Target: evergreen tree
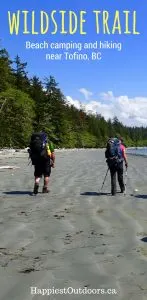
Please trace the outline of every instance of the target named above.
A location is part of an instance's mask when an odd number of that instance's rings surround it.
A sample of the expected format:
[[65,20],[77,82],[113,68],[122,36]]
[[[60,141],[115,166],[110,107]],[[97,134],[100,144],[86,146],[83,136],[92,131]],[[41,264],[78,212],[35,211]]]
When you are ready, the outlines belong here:
[[46,124],[45,125],[44,115],[44,111],[46,108],[46,95],[43,89],[43,85],[41,81],[40,81],[38,77],[34,76],[31,80],[30,82],[31,84],[30,91],[30,95],[34,102],[34,110],[35,114],[34,119],[34,130],[36,131],[40,131]]
[[0,92],[4,91],[12,85],[13,85],[13,82],[14,78],[12,73],[12,69],[11,67],[12,63],[10,59],[7,51],[5,50],[7,49],[0,49]]
[[3,103],[3,105],[1,105],[0,118],[0,129],[1,127],[0,136],[0,146],[3,147],[5,146],[10,147],[23,147],[27,145],[28,144],[30,135],[32,131],[33,109],[33,102],[31,98],[26,94],[18,90],[10,88],[4,92],[0,93],[0,104]]
[[53,139],[54,139],[59,142],[58,143],[59,147],[62,143],[63,142],[64,144],[64,139],[66,132],[66,122],[65,117],[66,113],[65,104],[65,100],[64,96],[61,91],[58,87],[58,82],[57,84],[53,76],[49,76],[51,77],[48,79],[46,78],[45,84],[47,101],[46,112],[47,113],[46,116],[47,120],[49,118],[48,123],[49,121],[52,125],[52,129],[51,127],[50,133]]
[[13,63],[15,67],[14,67],[13,71],[15,76],[15,84],[16,88],[21,90],[25,92],[28,92],[30,87],[30,82],[27,76],[28,73],[26,71],[27,63],[22,63],[19,56],[17,55],[15,58]]

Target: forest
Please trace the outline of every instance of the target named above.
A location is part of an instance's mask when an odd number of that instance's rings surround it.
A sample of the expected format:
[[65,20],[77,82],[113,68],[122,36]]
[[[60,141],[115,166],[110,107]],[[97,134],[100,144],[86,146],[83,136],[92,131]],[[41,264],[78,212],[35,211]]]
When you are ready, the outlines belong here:
[[126,146],[136,146],[147,146],[147,128],[143,127],[127,127],[122,124],[117,117],[106,121],[103,116],[99,114],[86,113],[82,106],[79,110],[73,106],[69,105],[66,98],[60,88],[52,73],[42,81],[36,76],[30,78],[27,71],[27,63],[21,61],[21,59],[18,55],[12,60],[5,48],[1,48],[0,51],[0,147],[2,148],[6,147],[23,148],[27,147],[32,133],[42,130],[46,131],[50,140],[54,143],[55,147],[60,148],[102,148],[106,146],[106,143],[109,137],[116,136],[123,136]]

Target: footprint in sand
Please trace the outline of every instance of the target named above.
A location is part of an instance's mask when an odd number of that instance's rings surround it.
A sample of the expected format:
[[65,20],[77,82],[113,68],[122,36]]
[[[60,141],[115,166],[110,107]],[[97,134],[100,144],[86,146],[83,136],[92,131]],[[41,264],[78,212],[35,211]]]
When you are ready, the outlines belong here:
[[97,213],[99,213],[99,214],[104,212],[104,209],[99,209],[98,208]]
[[19,273],[24,273],[24,274],[33,272],[38,271],[34,268],[26,268],[24,269],[19,271]]
[[76,236],[77,236],[82,233],[84,232],[81,230],[76,232],[72,235],[68,233],[66,235],[64,239],[64,244],[71,244]]
[[64,215],[57,215],[57,214],[53,216],[57,219],[61,219],[65,217]]
[[18,212],[17,215],[23,215],[28,216],[28,214],[24,211],[20,211],[22,212]]

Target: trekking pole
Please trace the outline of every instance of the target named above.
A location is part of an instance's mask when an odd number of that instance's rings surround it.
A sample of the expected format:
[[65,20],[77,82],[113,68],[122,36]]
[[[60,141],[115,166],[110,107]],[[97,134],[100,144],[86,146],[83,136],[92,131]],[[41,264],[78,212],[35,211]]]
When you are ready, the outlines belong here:
[[108,167],[104,180],[101,187],[100,192],[102,192],[103,187],[108,173],[109,169],[109,167]]
[[31,161],[31,159],[28,163],[28,167],[30,165]]
[[29,158],[27,159],[30,159],[29,163],[28,161],[28,166],[29,166],[31,162],[31,159]]
[[124,187],[125,185],[124,193],[124,197],[126,195],[126,191],[127,179],[127,168],[126,166],[125,177]]

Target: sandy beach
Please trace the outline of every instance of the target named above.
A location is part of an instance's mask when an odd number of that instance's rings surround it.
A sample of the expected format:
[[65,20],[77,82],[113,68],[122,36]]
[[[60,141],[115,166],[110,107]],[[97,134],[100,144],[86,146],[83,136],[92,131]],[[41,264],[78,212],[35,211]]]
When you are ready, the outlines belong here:
[[[110,193],[110,174],[108,174],[101,194],[100,189],[107,170],[103,150],[56,151],[56,167],[52,171],[50,186],[50,193],[45,195],[41,193],[42,187],[42,180],[40,187],[40,193],[35,197],[30,196],[33,186],[33,167],[28,164],[28,154],[18,152],[8,155],[0,154],[0,166],[16,166],[16,169],[0,169],[0,300],[36,300],[40,299],[63,300],[86,300],[147,300],[147,158],[129,155],[129,164],[127,180],[127,190],[126,197],[118,192],[113,198]],[[40,293],[49,293],[49,289],[58,289],[58,294],[44,295]],[[75,291],[86,288],[87,294],[81,294]],[[134,192],[135,188],[139,190]]]

